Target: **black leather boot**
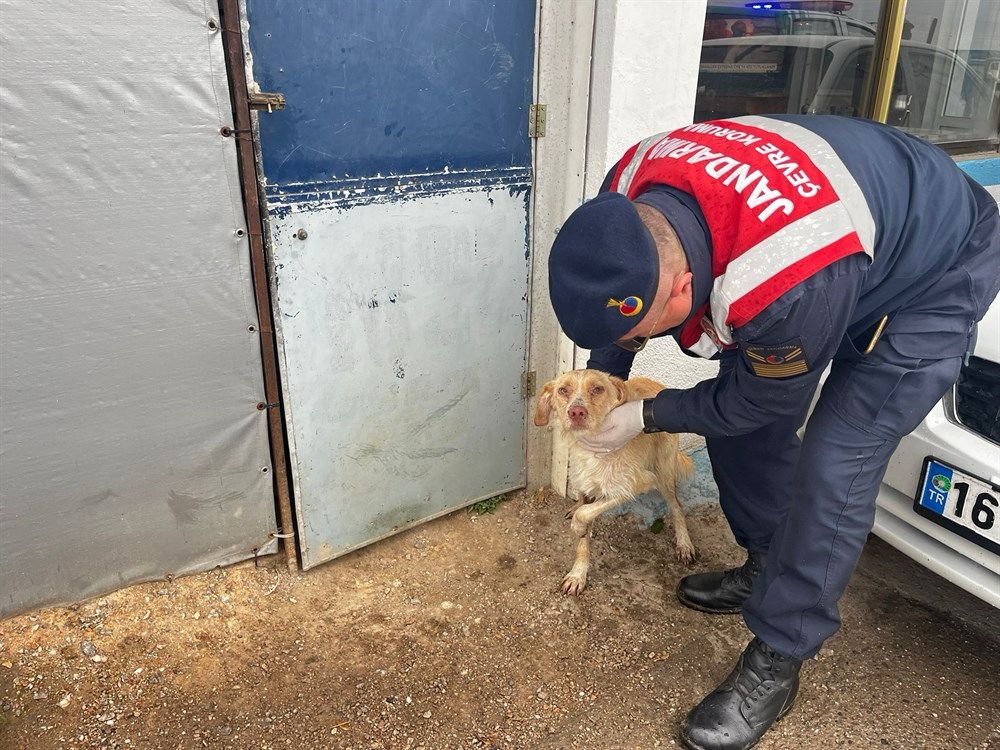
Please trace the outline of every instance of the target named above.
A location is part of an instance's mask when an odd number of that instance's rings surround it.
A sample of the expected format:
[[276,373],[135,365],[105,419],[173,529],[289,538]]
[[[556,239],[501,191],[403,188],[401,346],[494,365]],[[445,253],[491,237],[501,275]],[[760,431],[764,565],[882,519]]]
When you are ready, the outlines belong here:
[[678,586],[677,595],[681,603],[693,609],[714,614],[740,614],[742,605],[749,596],[754,582],[764,566],[766,557],[763,553],[748,551],[748,558],[741,567],[726,570],[690,575],[682,578]]
[[780,655],[758,638],[754,638],[741,655],[734,669],[718,688],[701,701],[689,714],[681,733],[682,741],[689,750],[746,750],[756,744],[771,726],[791,709],[799,687],[799,673],[802,661]]

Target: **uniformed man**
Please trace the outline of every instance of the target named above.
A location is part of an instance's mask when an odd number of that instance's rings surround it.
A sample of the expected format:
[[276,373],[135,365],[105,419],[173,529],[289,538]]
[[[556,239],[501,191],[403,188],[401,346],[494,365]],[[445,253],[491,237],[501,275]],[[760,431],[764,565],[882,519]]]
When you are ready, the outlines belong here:
[[[611,412],[601,432],[586,437],[591,450],[610,453],[644,430],[705,435],[723,511],[748,559],[737,569],[686,576],[678,586],[682,604],[712,614],[740,613],[754,636],[723,683],[690,712],[681,733],[687,746],[699,750],[749,748],[794,704],[802,661],[813,657],[839,626],[838,605],[874,521],[875,498],[889,458],[902,437],[912,431],[958,377],[976,327],[1000,288],[1000,221],[996,202],[936,147],[898,130],[869,121],[831,116],[766,116],[702,123],[647,138],[627,151],[608,176],[600,194],[573,212],[557,235],[549,260],[551,302],[564,332],[578,345],[592,350],[589,366],[627,379],[636,352],[653,336],[671,334],[686,353],[720,361],[718,376],[688,389],[665,389],[652,399],[624,404]],[[833,364],[800,442],[798,434],[824,369]]]

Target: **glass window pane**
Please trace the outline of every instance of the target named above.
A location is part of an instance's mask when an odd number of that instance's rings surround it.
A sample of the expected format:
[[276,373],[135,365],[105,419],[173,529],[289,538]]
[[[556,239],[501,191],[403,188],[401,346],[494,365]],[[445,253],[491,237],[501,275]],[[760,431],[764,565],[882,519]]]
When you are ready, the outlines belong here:
[[875,28],[874,24],[870,25],[864,25],[852,22],[847,22],[847,36],[858,36],[868,38],[875,38]]
[[1000,74],[1000,3],[995,0],[908,0],[899,63],[907,79],[908,95],[893,101],[890,122],[937,143],[980,140],[998,143],[998,78]]
[[861,116],[865,114],[864,93],[871,73],[870,59],[881,0],[856,0],[852,3],[801,2],[794,8],[747,8],[748,0],[710,0],[705,23],[695,113],[695,121],[753,114],[786,113],[828,113]]
[[804,34],[837,35],[838,27],[834,18],[821,17],[819,18],[806,14],[799,13],[793,18],[792,29],[792,34]]

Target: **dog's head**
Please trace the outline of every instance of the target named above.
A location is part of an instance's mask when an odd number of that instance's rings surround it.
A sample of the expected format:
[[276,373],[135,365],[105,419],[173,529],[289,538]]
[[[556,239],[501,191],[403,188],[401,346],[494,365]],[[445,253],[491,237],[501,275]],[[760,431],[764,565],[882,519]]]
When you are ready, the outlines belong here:
[[582,369],[568,372],[545,384],[537,401],[534,424],[540,427],[549,424],[551,416],[555,415],[558,427],[567,433],[595,431],[599,429],[607,415],[611,410],[625,401],[626,397],[624,382],[599,371]]

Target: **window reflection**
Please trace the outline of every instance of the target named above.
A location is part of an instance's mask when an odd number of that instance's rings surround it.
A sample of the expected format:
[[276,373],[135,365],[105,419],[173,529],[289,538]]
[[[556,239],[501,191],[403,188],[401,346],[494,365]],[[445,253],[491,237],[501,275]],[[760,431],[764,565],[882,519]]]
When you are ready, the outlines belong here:
[[[864,116],[879,7],[879,0],[804,0],[778,3],[781,7],[768,9],[746,7],[754,3],[719,0],[710,5],[706,16],[695,113],[696,120],[771,113],[813,113]],[[936,142],[986,141],[997,144],[1000,65],[1000,0],[909,0],[887,122]]]

